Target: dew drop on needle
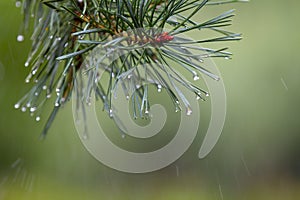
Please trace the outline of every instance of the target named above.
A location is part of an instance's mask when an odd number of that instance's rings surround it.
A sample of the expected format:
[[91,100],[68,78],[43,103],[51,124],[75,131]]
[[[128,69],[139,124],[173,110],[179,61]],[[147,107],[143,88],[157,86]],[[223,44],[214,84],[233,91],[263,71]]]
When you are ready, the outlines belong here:
[[38,115],[35,120],[36,120],[38,123],[41,119]]
[[23,35],[18,35],[17,38],[18,43],[19,42],[23,42],[25,38],[24,37]]

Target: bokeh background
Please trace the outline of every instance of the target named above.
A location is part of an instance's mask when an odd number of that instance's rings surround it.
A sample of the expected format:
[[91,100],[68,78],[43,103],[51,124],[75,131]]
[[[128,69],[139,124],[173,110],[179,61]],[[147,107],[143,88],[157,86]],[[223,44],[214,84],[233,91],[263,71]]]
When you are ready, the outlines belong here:
[[[115,171],[96,161],[86,150],[81,143],[73,124],[71,105],[66,106],[59,114],[50,130],[46,140],[42,141],[38,139],[46,119],[38,123],[26,113],[17,112],[13,107],[18,100],[31,87],[23,82],[29,69],[23,68],[30,46],[29,33],[21,44],[16,41],[22,17],[13,0],[1,0],[0,5],[0,149],[0,200],[13,199],[129,199],[216,199],[220,200],[227,199],[289,199],[300,199],[300,142],[299,107],[300,66],[299,55],[300,35],[299,10],[300,2],[292,0],[281,1],[263,0],[246,3],[212,7],[203,11],[199,16],[207,14],[214,15],[235,7],[237,15],[234,20],[233,30],[243,33],[243,41],[223,44],[229,47],[234,56],[232,60],[215,59],[226,85],[228,102],[227,117],[223,133],[216,147],[210,155],[202,160],[197,159],[197,155],[206,126],[202,125],[197,138],[185,155],[173,164],[159,171],[146,174],[128,174]],[[200,103],[204,111],[210,104]],[[112,136],[120,137],[117,132],[111,131]],[[202,124],[208,124],[204,115]]]

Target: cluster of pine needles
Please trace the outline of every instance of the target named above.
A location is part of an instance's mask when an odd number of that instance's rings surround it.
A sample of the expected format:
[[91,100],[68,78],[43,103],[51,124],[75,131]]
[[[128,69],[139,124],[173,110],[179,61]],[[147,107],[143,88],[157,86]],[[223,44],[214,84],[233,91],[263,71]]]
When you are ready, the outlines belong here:
[[[191,114],[190,104],[179,88],[178,83],[194,93],[198,99],[204,99],[209,94],[181,75],[179,71],[183,70],[191,74],[193,80],[198,80],[201,73],[219,81],[217,76],[204,67],[203,63],[206,58],[217,57],[230,58],[231,53],[227,52],[227,48],[215,49],[200,47],[200,44],[240,40],[242,36],[224,29],[232,24],[233,10],[228,11],[210,19],[195,19],[196,14],[206,7],[236,2],[241,2],[241,0],[112,0],[25,0],[17,0],[16,5],[22,8],[24,20],[18,40],[22,40],[29,28],[33,24],[33,32],[31,36],[32,47],[25,65],[31,69],[25,80],[27,83],[32,82],[32,88],[14,107],[25,112],[27,109],[39,122],[42,109],[46,102],[53,102],[53,108],[41,136],[45,136],[57,113],[64,104],[69,101],[72,95],[77,95],[79,102],[88,104],[93,95],[103,101],[104,110],[111,114],[115,88],[119,83],[127,96],[131,89],[135,91],[132,96],[136,106],[133,112],[134,117],[143,116],[149,114],[148,84],[156,84],[159,89],[165,89],[177,110],[185,109],[187,114]],[[184,34],[197,30],[200,37],[203,31],[211,31],[212,38],[198,38],[194,40],[184,37]],[[100,70],[108,74],[109,78],[102,84]],[[88,80],[84,88],[78,77],[86,76]]]

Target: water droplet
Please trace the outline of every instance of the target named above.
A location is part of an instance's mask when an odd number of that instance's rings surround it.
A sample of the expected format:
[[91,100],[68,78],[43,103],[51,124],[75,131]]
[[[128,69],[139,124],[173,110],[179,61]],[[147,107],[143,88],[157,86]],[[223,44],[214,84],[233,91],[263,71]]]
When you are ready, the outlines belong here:
[[48,37],[50,38],[48,39],[53,39],[53,35],[52,35]]
[[200,100],[201,98],[198,94],[196,97],[197,100]]
[[113,116],[113,112],[111,108],[109,111],[109,115],[111,119]]
[[35,107],[31,107],[30,110],[30,112],[34,112],[38,109]]
[[149,114],[149,110],[147,108],[145,111],[145,114]]
[[46,98],[48,99],[51,98],[51,94],[47,94]]
[[21,7],[22,4],[21,1],[16,1],[15,5],[17,8]]
[[47,88],[47,86],[45,85],[41,88],[44,90],[48,89]]
[[26,105],[27,108],[28,106],[28,109],[31,105],[31,103],[29,101]]
[[58,37],[57,40],[60,41],[61,39],[61,37]]
[[22,112],[26,112],[27,108],[26,110],[26,107],[22,107],[21,110]]
[[126,99],[129,100],[130,96],[129,98],[129,95],[126,95]]
[[35,120],[36,120],[38,123],[41,119],[38,115]]
[[197,75],[194,75],[193,77],[194,81],[196,81],[200,79],[201,78]]
[[112,71],[111,76],[113,79],[115,76],[115,75]]
[[189,117],[192,113],[191,107],[190,109],[188,106],[186,113]]
[[160,92],[162,91],[162,86],[161,85],[157,85],[158,90],[157,88],[158,92]]
[[200,58],[200,59],[197,60],[201,63],[205,62],[204,61],[204,60]]
[[228,60],[231,58],[227,56],[226,55],[225,59]]
[[35,92],[34,95],[37,96],[40,94],[37,92]]
[[37,71],[37,69],[33,69],[35,70],[32,70],[31,74],[32,72],[32,75],[35,75]]
[[59,107],[60,105],[57,101],[54,105],[55,107]]
[[127,135],[123,134],[120,136],[124,139],[127,137],[125,136]]
[[25,82],[25,83],[29,83],[31,78],[32,78],[32,74],[30,74],[26,77]]
[[91,97],[87,97],[86,100],[86,102],[88,106],[91,106],[92,102],[91,104]]
[[205,96],[209,97],[211,95],[208,93],[206,93]]
[[18,103],[14,105],[15,110],[16,109],[19,109],[20,108],[20,104]]
[[30,66],[29,65],[29,62],[27,62],[23,65],[26,67]]
[[25,38],[24,37],[23,35],[18,35],[17,38],[18,43],[19,42],[23,42]]

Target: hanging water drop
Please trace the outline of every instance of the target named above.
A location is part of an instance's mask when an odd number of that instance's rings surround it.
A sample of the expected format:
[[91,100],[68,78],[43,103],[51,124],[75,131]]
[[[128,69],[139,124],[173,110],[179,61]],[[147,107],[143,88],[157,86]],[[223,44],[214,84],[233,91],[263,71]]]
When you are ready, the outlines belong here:
[[192,113],[191,107],[190,109],[188,106],[186,113],[189,117]]
[[30,74],[26,77],[25,82],[25,83],[29,83],[31,78],[32,78],[32,74]]
[[36,120],[38,123],[41,119],[38,115],[35,120]]
[[197,74],[193,76],[194,81],[196,81],[200,79],[200,78]]
[[23,35],[18,35],[17,38],[18,43],[19,42],[23,42],[25,38],[24,37]]
[[88,106],[91,106],[92,105],[91,101],[91,97],[90,96],[86,98],[86,102]]
[[27,62],[23,65],[26,67],[30,66],[29,65],[29,62]]
[[26,112],[27,108],[26,110],[26,107],[22,107],[21,110],[22,112]]
[[41,88],[44,90],[48,89],[47,88],[47,86],[45,85]]
[[32,75],[35,75],[37,71],[37,69],[33,69],[35,70],[32,70],[31,74],[32,72]]
[[20,104],[18,103],[14,105],[15,110],[16,109],[19,109],[20,108]]
[[157,86],[158,90],[157,88],[158,92],[160,92],[162,91],[162,87],[159,83]]
[[36,107],[31,107],[30,110],[31,113],[35,112],[37,109]]
[[113,116],[113,112],[111,108],[109,111],[109,117],[112,118]]
[[55,107],[59,107],[60,105],[57,101],[54,105]]

